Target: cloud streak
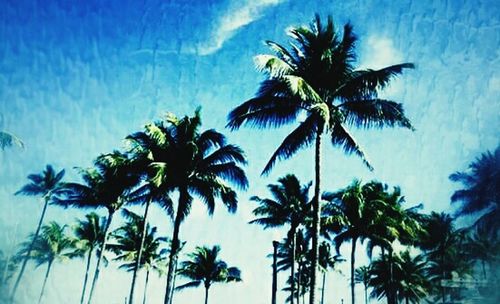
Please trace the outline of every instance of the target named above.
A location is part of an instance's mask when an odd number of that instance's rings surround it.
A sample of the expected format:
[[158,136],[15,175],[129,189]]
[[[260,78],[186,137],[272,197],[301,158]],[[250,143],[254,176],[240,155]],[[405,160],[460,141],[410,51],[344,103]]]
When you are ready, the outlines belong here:
[[232,8],[223,15],[216,24],[215,30],[207,41],[197,46],[194,51],[200,55],[209,55],[214,53],[221,49],[226,41],[233,37],[239,29],[261,18],[264,11],[270,7],[274,6],[284,1],[285,0],[247,0],[243,6],[236,8]]

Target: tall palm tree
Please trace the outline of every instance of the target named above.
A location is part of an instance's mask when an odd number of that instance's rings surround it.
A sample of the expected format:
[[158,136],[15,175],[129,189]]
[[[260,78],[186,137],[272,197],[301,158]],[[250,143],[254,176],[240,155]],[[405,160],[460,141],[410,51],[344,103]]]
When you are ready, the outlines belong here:
[[203,284],[205,288],[205,304],[208,304],[209,288],[215,283],[241,282],[241,271],[235,267],[228,267],[228,265],[218,257],[220,250],[220,246],[214,246],[211,248],[205,246],[203,247],[197,247],[193,253],[189,254],[189,260],[182,262],[178,271],[179,275],[191,281],[189,282],[177,287],[176,289],[181,289],[193,287],[197,287]]
[[[288,34],[293,39],[290,50],[270,40],[267,43],[275,55],[261,55],[256,57],[256,66],[268,76],[261,84],[256,96],[232,110],[228,117],[228,127],[234,130],[245,124],[261,128],[276,127],[295,122],[302,112],[307,116],[284,140],[275,152],[263,170],[264,174],[269,172],[277,160],[289,159],[300,149],[315,144],[315,188],[313,202],[314,215],[313,220],[313,269],[317,269],[320,209],[321,152],[322,134],[328,134],[333,145],[342,147],[346,153],[356,153],[370,169],[372,168],[360,146],[347,129],[352,126],[365,128],[374,127],[378,128],[399,126],[414,129],[405,115],[401,104],[378,97],[378,91],[386,86],[393,77],[401,73],[404,69],[415,67],[410,63],[397,64],[379,70],[363,69],[356,69],[355,43],[357,39],[349,23],[344,26],[343,34],[337,33],[330,16],[325,26],[317,15],[310,27],[293,27]],[[315,304],[316,270],[311,277],[311,288],[310,303]]]
[[106,225],[106,217],[100,217],[95,211],[85,215],[85,220],[78,220],[73,230],[75,236],[78,241],[77,246],[82,255],[87,254],[87,258],[86,267],[82,290],[80,301],[80,304],[83,304],[89,275],[91,260],[94,251],[100,250],[100,245],[102,244],[104,236],[104,228]]
[[[146,289],[149,278],[149,273],[151,269],[155,269],[162,271],[160,263],[160,258],[165,262],[165,251],[161,251],[162,245],[166,243],[167,239],[163,237],[157,237],[157,227],[151,227],[148,223],[144,239],[142,236],[143,217],[127,209],[123,209],[122,214],[127,220],[125,224],[117,229],[112,234],[115,243],[107,245],[117,256],[115,260],[124,262],[120,268],[134,273],[134,277],[137,272],[136,267],[136,261],[141,245],[143,246],[143,252],[139,266],[140,269],[146,268]],[[143,303],[145,300],[145,293]]]
[[325,285],[326,281],[326,275],[329,270],[334,270],[338,262],[344,261],[337,255],[334,256],[331,251],[330,244],[326,242],[321,242],[319,249],[319,257],[318,264],[323,275],[321,293],[321,304],[324,304]]
[[65,233],[66,225],[62,226],[55,222],[51,222],[47,225],[43,225],[40,236],[33,234],[28,241],[23,244],[19,253],[20,255],[34,260],[37,267],[47,263],[47,268],[44,279],[41,292],[38,301],[39,304],[43,297],[47,281],[50,273],[55,262],[61,262],[75,256],[75,239],[69,238]]
[[368,294],[367,292],[370,279],[370,267],[368,266],[361,266],[355,270],[355,275],[354,277],[355,283],[362,283],[364,287],[365,304],[368,304]]
[[[248,188],[248,181],[244,172],[240,165],[247,164],[242,150],[238,147],[227,143],[224,135],[212,129],[203,132],[199,131],[201,124],[200,109],[197,109],[193,117],[186,116],[180,119],[169,113],[163,121],[156,122],[150,127],[156,129],[158,147],[150,150],[150,159],[154,160],[152,167],[154,171],[152,182],[156,185],[155,193],[170,193],[176,190],[179,198],[176,208],[165,206],[167,212],[172,215],[174,223],[167,276],[167,283],[164,303],[169,304],[171,295],[174,270],[180,245],[179,236],[181,223],[189,214],[194,197],[198,197],[207,207],[209,215],[213,214],[215,207],[215,199],[219,197],[230,212],[235,212],[237,207],[237,194],[228,184],[244,189]],[[140,142],[144,140],[143,136],[133,134],[131,137]]]
[[[261,198],[255,195],[250,199],[261,204],[253,210],[253,214],[259,217],[249,222],[263,225],[264,229],[284,226],[289,225],[287,240],[291,242],[291,261],[290,265],[291,271],[291,277],[295,278],[295,245],[296,231],[299,226],[304,224],[307,217],[310,216],[311,206],[309,198],[309,191],[311,184],[301,185],[297,177],[293,174],[289,174],[279,179],[277,184],[269,184],[268,188],[273,198]],[[294,303],[295,284],[294,280],[291,280],[291,303]]]
[[100,245],[100,249],[88,298],[87,303],[91,303],[98,280],[101,266],[106,249],[110,227],[115,213],[131,200],[131,193],[135,185],[137,185],[139,178],[133,169],[131,171],[131,162],[125,154],[116,151],[109,154],[104,154],[98,157],[94,162],[94,167],[80,171],[83,183],[67,183],[64,188],[64,194],[61,198],[57,200],[58,204],[69,207],[70,206],[84,209],[107,208],[108,214],[104,228],[104,236]]
[[51,165],[47,165],[44,171],[40,174],[32,174],[28,175],[29,183],[25,185],[18,191],[14,194],[16,195],[41,196],[43,203],[43,209],[33,238],[32,239],[32,244],[28,248],[20,270],[14,285],[11,295],[11,301],[13,301],[22,278],[32,249],[42,226],[45,215],[48,205],[54,201],[60,193],[63,185],[62,179],[66,170],[62,170],[57,173]]
[[460,172],[456,172],[450,175],[451,180],[462,184],[464,188],[454,192],[451,198],[452,203],[461,203],[456,211],[456,215],[460,216],[469,215],[475,215],[481,212],[485,212],[477,219],[475,226],[479,229],[488,232],[493,238],[497,238],[500,228],[500,147],[499,145],[493,153],[489,151],[484,153],[470,164],[467,170]]

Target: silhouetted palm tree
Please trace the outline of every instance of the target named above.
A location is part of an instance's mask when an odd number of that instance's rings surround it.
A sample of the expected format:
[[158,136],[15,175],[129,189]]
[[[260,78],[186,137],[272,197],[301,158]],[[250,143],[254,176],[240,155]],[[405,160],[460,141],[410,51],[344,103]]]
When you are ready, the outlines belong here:
[[[311,206],[309,198],[309,191],[311,183],[302,186],[295,175],[289,174],[279,179],[277,184],[269,184],[268,188],[273,198],[262,198],[255,196],[250,199],[257,202],[261,205],[253,210],[253,214],[259,217],[249,222],[263,225],[264,229],[284,226],[289,225],[287,240],[291,243],[290,258],[291,278],[295,277],[295,236],[297,228],[305,223],[307,217],[309,217],[311,212]],[[295,284],[294,280],[291,280],[291,303],[294,303]]]
[[62,180],[66,170],[62,170],[57,173],[51,165],[47,165],[44,171],[40,174],[32,174],[28,175],[29,183],[25,185],[18,191],[14,195],[42,196],[43,208],[36,230],[32,239],[32,245],[27,247],[27,251],[24,259],[21,265],[21,268],[13,288],[11,295],[11,301],[13,301],[21,280],[23,276],[28,259],[31,253],[31,248],[33,247],[42,226],[46,211],[48,206],[59,194],[63,185]]
[[193,287],[197,287],[203,284],[205,288],[205,304],[209,303],[208,302],[209,289],[213,283],[241,282],[241,273],[239,269],[235,267],[230,267],[223,261],[219,259],[218,255],[220,251],[220,246],[213,246],[212,248],[206,247],[197,247],[195,251],[188,255],[190,259],[181,263],[178,273],[181,276],[191,281],[175,288],[177,289],[181,289]]
[[169,304],[176,261],[180,244],[179,239],[180,225],[189,214],[194,196],[198,196],[207,207],[208,213],[212,214],[215,208],[215,199],[219,197],[230,212],[235,212],[237,205],[237,193],[227,184],[230,183],[242,189],[248,188],[248,181],[243,170],[240,165],[247,164],[242,150],[236,146],[227,144],[224,135],[212,129],[203,132],[199,131],[201,124],[200,110],[196,109],[194,117],[184,117],[180,119],[171,114],[167,115],[164,121],[155,122],[153,127],[159,130],[156,133],[161,144],[157,149],[151,150],[151,159],[154,159],[154,177],[151,181],[157,186],[156,193],[170,193],[177,190],[179,196],[177,208],[165,206],[173,218],[174,223],[167,276],[167,283],[164,303]]
[[[393,77],[401,73],[406,68],[414,68],[413,64],[409,63],[398,64],[378,70],[356,70],[355,43],[357,39],[350,24],[345,24],[342,36],[335,30],[331,16],[325,26],[317,15],[310,27],[294,27],[289,32],[293,42],[290,50],[274,42],[268,41],[267,44],[276,55],[261,55],[256,57],[257,67],[266,74],[267,79],[262,82],[255,98],[250,99],[231,111],[228,117],[228,127],[234,130],[245,124],[262,128],[279,127],[296,121],[300,113],[305,113],[307,117],[284,140],[275,152],[263,170],[264,174],[269,172],[277,160],[288,159],[302,148],[315,144],[315,188],[313,202],[313,269],[317,268],[320,217],[321,213],[320,206],[321,146],[323,133],[329,134],[332,145],[340,146],[348,153],[356,153],[371,168],[361,148],[347,129],[352,126],[365,128],[374,127],[378,128],[400,126],[412,129],[411,124],[404,114],[402,104],[378,98],[378,91],[386,86]],[[316,271],[312,271],[310,303],[315,304]]]
[[331,251],[330,244],[326,242],[322,242],[320,245],[319,250],[318,264],[323,275],[322,284],[321,300],[320,304],[324,304],[324,295],[325,291],[326,275],[329,270],[334,270],[338,262],[345,261],[337,255],[334,256]]
[[66,183],[64,191],[64,196],[59,199],[57,203],[64,206],[69,206],[86,209],[91,208],[106,208],[108,212],[106,223],[104,229],[104,236],[102,240],[90,291],[87,302],[89,304],[91,303],[98,280],[101,266],[106,248],[109,232],[112,220],[115,213],[131,200],[130,194],[134,186],[139,182],[139,177],[134,170],[131,170],[131,162],[124,153],[116,152],[99,156],[94,162],[94,167],[80,171],[84,183]]
[[[122,209],[122,214],[127,220],[125,224],[117,229],[112,234],[114,243],[108,245],[109,249],[114,252],[117,256],[115,260],[123,262],[120,268],[132,272],[134,276],[138,273],[136,260],[142,243],[143,252],[139,266],[139,269],[146,268],[146,282],[145,287],[147,290],[147,285],[149,278],[149,273],[151,269],[156,269],[160,271],[164,270],[160,264],[160,257],[164,263],[166,251],[161,251],[161,246],[167,242],[166,238],[157,236],[157,228],[147,225],[144,240],[142,237],[142,229],[144,218],[137,214],[126,209]],[[145,302],[146,291],[143,300]]]
[[78,220],[73,230],[76,238],[78,241],[77,245],[78,249],[83,255],[87,254],[87,258],[86,267],[81,296],[80,300],[80,304],[83,304],[89,275],[91,260],[94,251],[100,251],[100,246],[103,242],[104,236],[104,229],[106,225],[106,217],[100,217],[95,211],[85,215],[85,220]]
[[461,202],[456,212],[457,216],[474,215],[480,212],[485,212],[477,220],[475,226],[479,229],[487,232],[494,238],[496,238],[500,229],[500,146],[492,153],[487,151],[470,164],[466,171],[453,173],[449,177],[452,181],[461,183],[464,188],[454,192],[451,198],[452,203],[457,203]]
[[22,245],[19,255],[34,260],[37,267],[47,263],[47,268],[38,302],[39,304],[41,302],[49,275],[55,262],[60,262],[70,258],[75,257],[75,242],[77,241],[66,236],[64,231],[67,226],[62,226],[55,222],[51,222],[41,228],[41,232],[39,236],[31,235],[29,240]]
[[355,275],[354,277],[355,283],[362,283],[364,287],[365,304],[368,304],[368,294],[367,292],[370,279],[370,267],[368,266],[361,266],[355,270]]

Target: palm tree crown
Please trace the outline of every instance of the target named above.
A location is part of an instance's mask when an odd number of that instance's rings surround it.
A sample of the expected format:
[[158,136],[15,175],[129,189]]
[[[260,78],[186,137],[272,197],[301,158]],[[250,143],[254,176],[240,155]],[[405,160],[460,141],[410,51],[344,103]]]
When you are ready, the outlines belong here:
[[[228,265],[218,257],[220,250],[220,246],[214,246],[211,248],[205,246],[203,247],[197,247],[194,252],[188,255],[190,259],[182,262],[178,271],[179,275],[190,280],[191,281],[176,288],[181,289],[192,287],[197,287],[202,284],[203,284],[206,290],[206,298],[208,295],[208,290],[212,284],[216,283],[241,282],[241,271],[235,267],[228,267]],[[205,303],[207,303],[207,297],[206,299]]]

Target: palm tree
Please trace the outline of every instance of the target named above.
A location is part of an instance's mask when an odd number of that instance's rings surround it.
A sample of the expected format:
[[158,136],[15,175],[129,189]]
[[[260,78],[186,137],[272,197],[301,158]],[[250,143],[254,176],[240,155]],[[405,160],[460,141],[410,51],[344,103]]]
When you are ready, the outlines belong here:
[[494,152],[487,151],[470,164],[466,171],[452,173],[449,178],[454,182],[458,182],[462,184],[464,188],[454,192],[451,198],[452,203],[461,203],[456,212],[457,216],[474,215],[483,212],[476,221],[475,226],[479,229],[487,232],[494,238],[496,238],[500,229],[500,156],[500,146],[498,146]]
[[[243,170],[239,165],[247,164],[242,150],[238,147],[227,143],[224,135],[212,129],[202,132],[198,131],[201,125],[200,109],[196,109],[194,117],[186,117],[179,119],[172,114],[168,114],[164,121],[155,122],[150,128],[155,129],[158,146],[150,150],[149,157],[153,162],[151,166],[154,170],[152,175],[156,193],[170,193],[177,190],[179,197],[177,207],[174,212],[173,206],[164,206],[173,218],[173,231],[167,276],[167,283],[164,303],[169,304],[171,293],[174,270],[180,245],[179,237],[180,225],[189,214],[194,197],[198,196],[207,207],[209,215],[213,214],[215,207],[215,198],[220,198],[230,212],[235,212],[237,207],[237,193],[227,184],[230,183],[244,190],[248,187],[248,181]],[[140,143],[145,140],[142,136],[133,134],[131,138]]]
[[321,242],[319,249],[319,258],[318,263],[321,271],[323,275],[322,284],[321,300],[320,304],[324,304],[324,294],[325,290],[326,276],[327,272],[331,269],[334,270],[337,263],[344,260],[337,255],[333,256],[331,252],[330,244],[326,242]]
[[370,279],[370,267],[368,266],[361,266],[355,270],[355,278],[354,276],[355,283],[362,283],[364,287],[365,304],[368,304],[368,296],[367,292]]
[[65,231],[66,226],[62,226],[55,222],[51,222],[47,225],[44,225],[41,229],[41,233],[38,237],[36,234],[31,235],[29,240],[22,245],[19,255],[26,257],[35,261],[37,267],[47,263],[47,268],[38,302],[39,304],[43,297],[47,281],[50,273],[55,262],[61,262],[70,258],[75,257],[75,244],[76,240],[72,239],[65,235],[64,229]]
[[[261,55],[256,57],[257,67],[266,74],[267,79],[262,82],[255,98],[250,99],[234,109],[229,113],[227,126],[234,130],[245,124],[261,128],[276,127],[295,122],[303,111],[307,116],[292,133],[287,136],[275,152],[263,170],[264,174],[268,173],[277,161],[289,158],[302,148],[315,144],[315,188],[313,202],[313,269],[317,269],[320,209],[321,152],[322,136],[326,132],[334,146],[340,146],[348,153],[356,153],[370,169],[372,168],[361,148],[347,129],[351,126],[367,128],[372,127],[378,128],[399,126],[414,129],[404,114],[402,104],[378,98],[378,91],[386,86],[393,77],[401,73],[404,69],[415,67],[410,63],[397,64],[378,70],[356,70],[355,43],[357,39],[349,23],[345,25],[342,36],[335,30],[331,16],[325,26],[317,14],[314,22],[308,27],[294,27],[289,32],[293,42],[290,50],[274,42],[268,41],[267,44],[276,55]],[[310,304],[315,303],[316,270],[311,277],[311,287]]]
[[[400,254],[395,254],[392,260],[381,258],[373,261],[368,272],[369,280],[369,286],[374,287],[371,296],[380,299],[384,296],[390,298],[389,292],[393,292],[398,300],[407,304],[412,303],[420,303],[423,299],[427,297],[430,285],[431,274],[428,272],[430,263],[426,261],[423,255],[411,256],[409,251],[405,251]],[[391,283],[389,277],[390,269],[393,269],[394,282]]]
[[15,256],[7,255],[0,249],[0,303],[8,303],[8,295],[9,297],[8,288],[9,282],[15,273],[18,265],[18,261]]
[[[253,210],[253,214],[258,217],[250,222],[262,225],[264,229],[278,227],[286,225],[290,226],[287,236],[287,240],[291,242],[291,261],[290,265],[291,271],[291,277],[295,278],[295,245],[296,231],[299,226],[305,223],[306,218],[310,215],[311,205],[309,199],[309,191],[311,183],[302,186],[295,175],[289,174],[279,179],[277,184],[269,184],[268,188],[273,198],[260,198],[256,195],[250,199],[257,202],[261,205]],[[294,280],[291,280],[291,303],[294,303],[295,284]]]
[[18,275],[11,294],[11,301],[13,301],[23,275],[34,244],[40,232],[48,205],[60,194],[63,184],[61,181],[65,174],[65,170],[62,170],[57,173],[51,165],[47,165],[44,171],[40,174],[32,174],[28,175],[29,183],[25,185],[18,191],[14,194],[16,195],[41,196],[43,201],[43,207],[36,231],[32,240],[32,244],[28,248],[24,259],[21,265],[20,271]]
[[24,144],[18,137],[13,134],[6,131],[0,131],[0,149],[5,150],[5,148],[13,146],[17,146],[21,148],[24,148]]
[[112,153],[99,156],[94,162],[94,167],[80,171],[84,183],[67,183],[64,188],[64,195],[56,203],[67,207],[71,206],[84,209],[93,208],[93,209],[103,207],[107,209],[108,214],[104,228],[104,236],[100,245],[100,249],[88,298],[87,303],[90,304],[98,281],[101,263],[103,260],[106,249],[110,227],[115,213],[127,203],[131,200],[130,195],[134,186],[138,183],[139,179],[134,170],[131,170],[131,162],[125,154],[116,151]]
[[[167,240],[166,238],[157,236],[157,228],[147,225],[146,229],[145,238],[142,237],[142,229],[144,218],[136,213],[132,212],[127,209],[123,209],[122,214],[127,220],[125,224],[114,231],[112,234],[115,243],[107,245],[117,256],[115,260],[125,262],[119,267],[133,273],[135,277],[137,272],[136,267],[136,261],[141,245],[143,246],[143,252],[139,266],[140,269],[144,268],[147,270],[145,287],[147,290],[147,284],[149,280],[149,273],[151,269],[155,269],[159,271],[163,271],[160,261],[165,262],[165,251],[161,251],[161,247]],[[143,301],[145,303],[146,292],[145,290]]]
[[82,290],[80,301],[80,304],[84,303],[85,292],[88,280],[90,265],[92,256],[95,250],[100,250],[100,245],[102,244],[104,236],[104,228],[106,225],[106,217],[100,217],[95,211],[85,215],[85,220],[78,220],[76,225],[74,228],[74,232],[75,236],[78,241],[77,246],[83,255],[86,253],[87,257],[86,267]]
[[191,281],[175,288],[179,290],[186,288],[197,287],[203,283],[205,290],[205,304],[208,304],[208,292],[212,284],[216,283],[241,282],[241,271],[235,267],[229,267],[224,261],[220,260],[218,256],[220,251],[220,247],[216,245],[211,248],[205,246],[196,248],[194,252],[188,255],[190,259],[181,263],[178,273],[181,276]]

